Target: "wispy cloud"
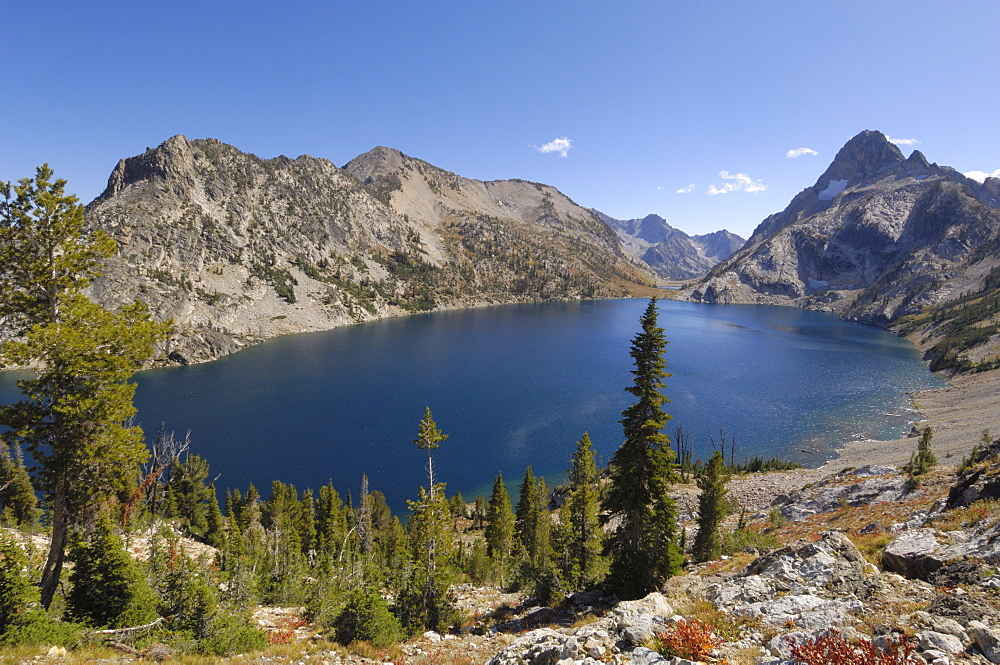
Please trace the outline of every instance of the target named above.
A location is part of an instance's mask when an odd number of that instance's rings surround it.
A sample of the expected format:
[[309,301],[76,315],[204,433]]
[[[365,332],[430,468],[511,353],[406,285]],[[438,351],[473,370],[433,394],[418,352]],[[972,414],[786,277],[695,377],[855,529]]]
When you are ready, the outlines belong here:
[[693,192],[696,186],[697,185],[693,184],[693,183],[685,187],[679,188],[675,190],[677,194],[687,194]]
[[978,182],[983,183],[986,179],[991,177],[996,178],[1000,178],[1000,168],[991,173],[977,170],[964,173],[965,176]]
[[718,176],[730,182],[725,182],[720,186],[710,185],[707,191],[708,195],[716,195],[739,191],[743,191],[751,193],[761,192],[766,190],[768,186],[760,180],[754,180],[744,173],[731,174],[727,171],[721,171]]
[[568,152],[572,147],[572,140],[566,137],[560,137],[562,138],[557,138],[543,145],[535,148],[539,153],[558,153],[562,157],[567,157]]
[[890,142],[898,146],[908,146],[920,143],[917,139],[912,139],[896,138],[886,135],[886,139]]
[[786,157],[787,159],[799,157],[805,155],[814,156],[818,155],[818,152],[809,148],[801,147],[802,148],[791,149],[786,152]]

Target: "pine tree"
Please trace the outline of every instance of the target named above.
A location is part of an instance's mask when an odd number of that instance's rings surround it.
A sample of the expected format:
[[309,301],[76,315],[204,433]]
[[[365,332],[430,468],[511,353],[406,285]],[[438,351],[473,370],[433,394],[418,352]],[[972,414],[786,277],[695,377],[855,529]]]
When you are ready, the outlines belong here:
[[710,459],[703,472],[696,482],[701,491],[699,496],[698,529],[692,548],[692,554],[694,562],[701,562],[716,559],[720,554],[719,528],[727,513],[727,484],[731,475],[725,466],[721,451],[716,450]]
[[915,482],[917,477],[926,473],[937,464],[936,457],[931,450],[930,443],[933,436],[932,430],[929,426],[925,426],[918,442],[917,451],[911,455],[911,459],[905,469],[909,476],[911,482]]
[[436,425],[429,407],[425,407],[425,415],[419,424],[418,429],[418,435],[414,442],[420,450],[427,450],[427,466],[428,482],[430,489],[430,498],[433,499],[436,484],[434,477],[432,452],[439,447],[440,443],[447,439],[448,435],[444,434]]
[[38,168],[34,178],[0,186],[0,310],[16,340],[3,343],[0,354],[9,365],[35,367],[37,376],[17,382],[26,399],[0,408],[0,424],[9,429],[3,434],[8,443],[25,446],[39,468],[39,489],[48,494],[52,507],[50,548],[40,582],[42,606],[48,607],[58,586],[70,525],[92,516],[96,505],[130,489],[136,470],[148,455],[140,428],[127,426],[135,410],[131,402],[135,387],[126,381],[151,355],[168,333],[169,325],[153,323],[145,307],[139,301],[112,313],[86,298],[81,292],[99,272],[100,261],[114,252],[114,243],[105,233],[85,233],[82,207],[74,196],[65,194],[65,180],[52,181],[52,170],[46,165]]
[[299,528],[302,508],[295,485],[272,481],[270,497],[263,504],[261,512],[261,524],[263,528],[265,546],[262,555],[262,576],[264,601],[273,604],[298,603],[302,598],[303,589],[300,581],[305,577],[305,563]]
[[503,481],[502,474],[498,473],[494,482],[490,501],[488,506],[487,517],[488,522],[485,535],[488,554],[496,563],[501,586],[505,585],[506,573],[514,547],[516,538],[514,514],[512,510],[509,494]]
[[449,500],[453,517],[458,518],[468,518],[468,511],[466,503],[460,491],[458,492]]
[[599,520],[599,479],[593,447],[588,433],[583,434],[572,457],[569,472],[569,489],[561,511],[563,530],[562,544],[564,551],[562,558],[564,576],[572,589],[582,590],[598,583],[604,577],[606,564],[601,552],[603,545],[603,535]]
[[673,455],[669,438],[663,431],[670,416],[661,409],[667,400],[659,391],[665,386],[663,379],[671,375],[664,371],[666,343],[662,328],[657,327],[656,301],[653,297],[640,320],[641,330],[633,339],[630,354],[634,361],[633,384],[625,390],[637,398],[637,402],[622,412],[624,440],[611,460],[611,479],[605,506],[610,515],[604,519],[617,518],[620,522],[607,543],[612,562],[609,582],[612,590],[621,598],[637,598],[655,589],[664,577],[679,571],[677,544],[666,541],[670,532],[677,533],[676,524],[670,524],[676,510],[666,496],[673,476],[670,465]]
[[210,573],[210,567],[206,560],[195,561],[191,558],[176,534],[166,530],[166,535],[153,539],[148,564],[153,588],[159,598],[158,609],[160,615],[166,618],[167,630],[189,630],[199,639],[206,636],[210,622],[216,613],[218,603]]
[[538,508],[537,483],[530,464],[526,469],[519,491],[519,497],[515,511],[515,531],[519,548],[526,555],[529,560],[534,560],[536,544],[536,530],[538,522]]
[[413,540],[416,567],[415,580],[419,579],[421,611],[419,617],[412,617],[428,628],[436,628],[445,621],[445,596],[447,586],[439,569],[439,559],[446,560],[452,549],[450,509],[445,493],[445,483],[434,483],[432,452],[449,436],[438,429],[428,406],[418,428],[418,436],[414,441],[418,449],[427,450],[428,459],[427,466],[429,489],[420,488],[417,501],[408,502],[411,512],[410,523]]
[[87,542],[79,538],[72,547],[73,570],[70,576],[72,587],[66,599],[68,613],[73,619],[95,627],[117,628],[144,624],[155,618],[156,598],[149,586],[140,565],[124,548],[123,542],[115,533],[110,519],[103,515],[97,519],[94,530]]
[[210,489],[208,508],[206,512],[206,529],[204,535],[205,541],[210,545],[217,548],[224,547],[226,534],[225,523],[218,501],[217,492],[213,484]]
[[29,529],[37,523],[40,513],[37,500],[29,473],[24,464],[20,449],[16,449],[16,455],[12,457],[8,446],[0,441],[0,509],[2,513],[3,521],[6,525]]
[[480,495],[476,497],[472,515],[473,528],[482,529],[486,525],[488,510],[488,501],[484,496]]
[[321,555],[336,556],[341,552],[348,531],[345,507],[331,480],[320,489],[319,500],[317,504],[316,533],[317,550]]
[[183,460],[175,460],[170,469],[170,475],[167,482],[168,510],[167,516],[178,516],[192,533],[198,535],[204,534],[208,527],[207,520],[208,505],[213,491],[206,481],[209,475],[209,463],[198,455],[186,455]]
[[410,587],[410,601],[402,604],[408,605],[405,611],[409,625],[430,629],[437,629],[448,620],[449,609],[446,597],[448,587],[445,575],[437,560],[445,561],[452,553],[454,545],[450,527],[450,508],[444,494],[445,483],[439,483],[433,498],[424,488],[420,486],[417,500],[408,502],[410,513],[409,523],[414,553],[414,569]]
[[38,592],[30,578],[30,566],[27,554],[22,546],[5,535],[0,535],[0,637],[4,634],[29,611],[30,604],[37,602]]

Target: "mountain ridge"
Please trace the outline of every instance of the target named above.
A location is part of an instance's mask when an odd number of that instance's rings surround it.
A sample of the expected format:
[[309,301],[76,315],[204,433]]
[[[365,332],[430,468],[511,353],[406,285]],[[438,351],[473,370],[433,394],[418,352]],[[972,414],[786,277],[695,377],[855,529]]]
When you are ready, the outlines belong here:
[[670,280],[682,280],[700,277],[715,265],[729,256],[745,243],[744,239],[724,229],[708,234],[692,236],[672,226],[661,216],[654,214],[641,218],[626,220],[618,220],[598,211],[594,212],[615,231],[626,252],[647,264],[659,277]]
[[551,186],[517,180],[484,182],[464,178],[389,148],[379,147],[338,168],[330,160],[308,156],[262,159],[214,139],[188,139],[178,134],[139,155],[120,160],[111,173],[105,191],[86,207],[87,224],[105,229],[119,245],[89,293],[112,308],[140,297],[161,318],[174,318],[176,333],[165,353],[171,363],[208,361],[277,335],[318,330],[413,312],[479,305],[588,297],[610,297],[648,292],[654,276],[623,253],[611,228]]

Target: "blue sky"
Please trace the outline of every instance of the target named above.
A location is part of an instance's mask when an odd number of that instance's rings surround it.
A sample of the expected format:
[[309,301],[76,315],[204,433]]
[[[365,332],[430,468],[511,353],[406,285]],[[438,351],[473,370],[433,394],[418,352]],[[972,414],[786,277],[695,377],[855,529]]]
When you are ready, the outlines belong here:
[[[312,155],[341,164],[378,145],[390,146],[462,175],[480,179],[522,178],[554,185],[581,204],[623,219],[656,213],[691,234],[725,227],[746,237],[767,214],[781,210],[798,191],[813,184],[845,141],[865,128],[918,143],[900,145],[906,155],[917,147],[932,161],[967,172],[1000,170],[1000,55],[997,51],[1000,3],[995,0],[938,1],[612,2],[537,0],[530,2],[228,2],[95,2],[6,3],[0,30],[6,100],[0,105],[0,180],[16,180],[47,161],[85,203],[100,194],[118,159],[140,153],[178,133],[191,138],[214,137],[262,157]],[[787,152],[803,148],[812,151],[790,158]]]

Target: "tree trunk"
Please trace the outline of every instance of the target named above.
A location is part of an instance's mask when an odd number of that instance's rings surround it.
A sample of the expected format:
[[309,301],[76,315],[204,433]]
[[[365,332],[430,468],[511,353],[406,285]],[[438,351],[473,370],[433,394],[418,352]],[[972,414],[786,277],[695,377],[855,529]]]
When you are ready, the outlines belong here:
[[41,596],[40,600],[43,608],[48,609],[53,599],[58,586],[64,559],[68,530],[65,493],[61,483],[57,483],[54,493],[53,502],[52,533],[50,546],[41,581]]

